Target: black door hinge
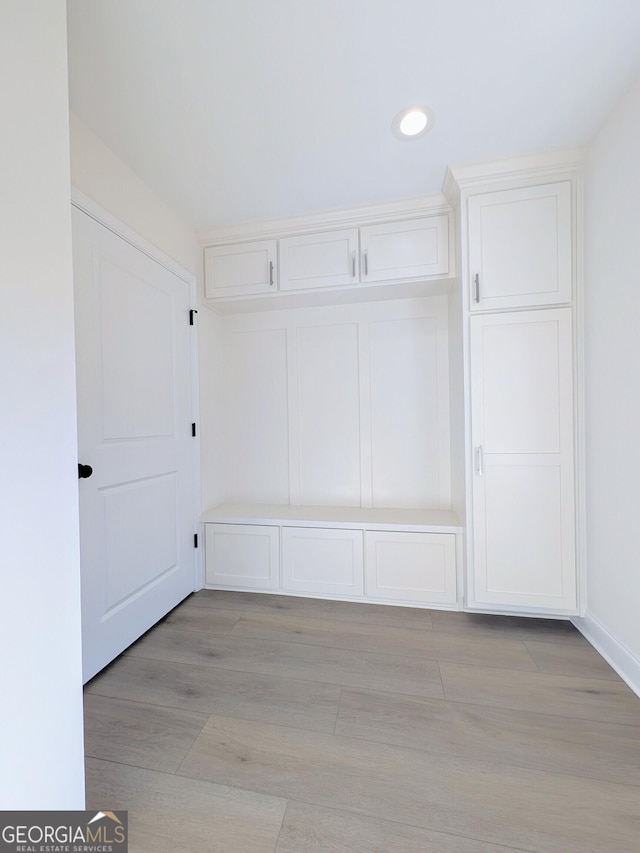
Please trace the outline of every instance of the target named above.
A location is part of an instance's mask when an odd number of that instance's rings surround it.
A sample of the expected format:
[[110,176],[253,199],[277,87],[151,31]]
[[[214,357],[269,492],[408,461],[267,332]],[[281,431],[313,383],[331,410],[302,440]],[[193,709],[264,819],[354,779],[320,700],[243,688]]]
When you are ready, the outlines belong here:
[[196,423],[192,423],[192,437],[196,437]]
[[194,315],[198,313],[197,309],[190,309],[189,314],[189,325],[192,326],[194,325]]
[[194,548],[198,548],[198,533],[194,534]]

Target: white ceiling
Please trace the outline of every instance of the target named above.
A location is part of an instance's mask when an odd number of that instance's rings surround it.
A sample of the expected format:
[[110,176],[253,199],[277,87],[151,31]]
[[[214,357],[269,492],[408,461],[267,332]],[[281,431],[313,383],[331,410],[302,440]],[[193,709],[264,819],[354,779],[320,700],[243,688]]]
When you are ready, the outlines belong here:
[[[583,143],[593,136],[609,111],[640,71],[640,0],[89,0],[68,0],[70,99],[74,112],[195,229],[408,197],[440,190],[446,166]],[[414,103],[428,104],[436,116],[433,130],[417,141],[400,143],[391,133],[391,121],[398,110]]]

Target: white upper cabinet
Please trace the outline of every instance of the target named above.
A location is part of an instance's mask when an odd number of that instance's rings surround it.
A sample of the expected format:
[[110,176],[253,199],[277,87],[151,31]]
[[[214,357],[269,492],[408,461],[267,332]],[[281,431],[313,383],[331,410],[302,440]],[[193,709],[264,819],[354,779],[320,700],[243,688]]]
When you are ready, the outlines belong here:
[[348,229],[301,236],[285,237],[280,240],[280,291],[297,291],[332,286],[342,286],[357,283],[359,279],[358,228]]
[[567,303],[571,301],[572,264],[571,213],[571,185],[568,180],[544,185],[500,191],[471,196],[468,201],[468,244],[469,248],[470,306],[472,311],[496,310]]
[[[273,239],[230,243],[205,247],[205,297],[207,301],[230,302],[253,304],[255,300],[246,298],[281,293],[284,297],[270,301],[269,306],[300,304],[317,304],[318,292],[342,288],[351,291],[351,301],[359,301],[361,297],[353,294],[366,292],[366,285],[388,284],[415,287],[416,282],[443,279],[453,274],[450,268],[449,217],[446,213],[371,225],[353,223],[353,219],[337,223],[351,226],[300,234],[300,225],[296,223],[294,234],[275,234]],[[233,310],[242,311],[241,304]]]
[[361,268],[361,277],[363,282],[374,282],[386,280],[411,279],[447,275],[449,270],[448,216],[440,215],[417,219],[367,226],[360,228],[362,261]]
[[210,299],[233,296],[248,296],[272,292],[277,289],[277,240],[265,240],[244,243],[209,247],[205,249],[205,298]]

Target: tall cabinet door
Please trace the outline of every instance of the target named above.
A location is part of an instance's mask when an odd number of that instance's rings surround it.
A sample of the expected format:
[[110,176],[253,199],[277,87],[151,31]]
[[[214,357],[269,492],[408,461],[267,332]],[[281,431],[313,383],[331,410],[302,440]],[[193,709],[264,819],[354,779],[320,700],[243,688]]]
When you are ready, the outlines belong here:
[[481,607],[518,607],[567,613],[576,610],[576,583],[573,434],[572,321],[570,307],[471,317],[471,378],[473,462],[473,536],[474,560],[469,605]]

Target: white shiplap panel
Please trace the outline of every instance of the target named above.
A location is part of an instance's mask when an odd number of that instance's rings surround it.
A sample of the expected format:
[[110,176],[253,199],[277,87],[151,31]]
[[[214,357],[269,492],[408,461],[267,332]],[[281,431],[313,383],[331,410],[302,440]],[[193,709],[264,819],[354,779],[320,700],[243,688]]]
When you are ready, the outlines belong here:
[[349,506],[360,506],[360,441],[359,406],[358,324],[308,326],[297,329],[298,423],[300,498],[302,504],[335,504]]
[[228,499],[235,501],[259,500],[267,503],[289,503],[288,452],[287,349],[287,334],[285,328],[230,331],[226,340],[226,393],[225,397],[226,433],[226,478]]
[[[372,322],[370,329],[371,418],[372,430],[372,485],[374,506],[441,507],[449,505],[448,482],[443,482],[442,469],[448,467],[448,446],[442,446],[443,418],[448,435],[448,400],[446,384],[442,379],[439,358],[446,358],[446,351],[439,353],[438,318],[434,315]],[[443,466],[442,456],[447,457]]]

